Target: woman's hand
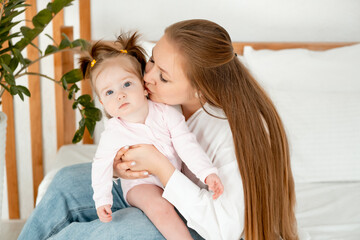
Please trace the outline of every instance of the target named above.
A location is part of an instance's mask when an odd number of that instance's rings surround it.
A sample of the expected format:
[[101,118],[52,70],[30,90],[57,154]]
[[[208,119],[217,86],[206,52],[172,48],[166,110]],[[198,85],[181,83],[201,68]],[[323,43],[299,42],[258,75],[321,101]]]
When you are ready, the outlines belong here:
[[134,163],[131,161],[123,161],[122,158],[127,151],[129,150],[129,146],[125,146],[118,151],[114,159],[113,164],[114,176],[116,177],[120,177],[126,179],[134,179],[145,178],[149,175],[147,171],[134,171],[130,169]]
[[129,148],[122,156],[123,162],[128,164],[127,166],[133,171],[147,171],[152,174],[156,175],[160,180],[165,187],[168,180],[175,170],[175,168],[165,156],[155,148],[155,146],[151,144],[137,144],[139,145],[134,145]]

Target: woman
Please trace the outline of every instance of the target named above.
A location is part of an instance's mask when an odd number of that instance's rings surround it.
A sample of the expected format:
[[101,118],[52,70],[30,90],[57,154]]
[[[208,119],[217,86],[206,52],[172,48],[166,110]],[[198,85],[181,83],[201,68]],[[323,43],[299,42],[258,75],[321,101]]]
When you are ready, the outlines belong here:
[[[144,78],[151,100],[172,105],[181,105],[182,111],[189,126],[219,171],[219,175],[224,185],[224,194],[214,202],[209,192],[196,185],[196,181],[185,167],[182,172],[177,171],[161,153],[151,145],[142,145],[132,146],[129,150],[121,149],[118,154],[114,166],[118,176],[131,178],[144,176],[145,171],[157,176],[165,187],[163,197],[173,204],[186,220],[195,239],[201,239],[199,235],[206,239],[238,239],[242,237],[249,239],[298,239],[294,207],[295,201],[294,184],[290,166],[288,143],[281,121],[271,101],[238,59],[233,51],[231,40],[225,29],[215,23],[204,20],[189,20],[173,24],[167,28],[164,35],[153,49],[153,54],[147,65]],[[101,224],[96,218],[96,212],[90,195],[90,165],[77,165],[59,172],[44,197],[23,229],[20,239],[43,239],[49,237],[53,239],[83,238],[94,239],[158,239],[162,237],[145,216],[137,209],[128,207],[122,198],[121,190],[118,185],[113,188],[114,201],[113,212],[113,221],[109,224]]]

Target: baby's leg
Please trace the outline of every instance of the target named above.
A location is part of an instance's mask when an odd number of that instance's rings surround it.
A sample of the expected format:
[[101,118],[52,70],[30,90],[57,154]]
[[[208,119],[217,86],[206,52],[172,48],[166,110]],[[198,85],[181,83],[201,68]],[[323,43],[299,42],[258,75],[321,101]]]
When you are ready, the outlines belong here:
[[143,184],[133,187],[127,194],[127,200],[130,205],[137,207],[143,211],[162,234],[165,238],[170,240],[175,239],[192,239],[187,227],[176,212],[173,205],[166,200],[162,196],[163,190],[159,187],[155,185],[147,184]]

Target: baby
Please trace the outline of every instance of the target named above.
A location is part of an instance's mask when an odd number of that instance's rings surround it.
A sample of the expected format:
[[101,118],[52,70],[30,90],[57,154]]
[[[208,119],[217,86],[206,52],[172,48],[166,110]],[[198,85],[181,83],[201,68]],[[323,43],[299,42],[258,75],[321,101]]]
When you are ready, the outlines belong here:
[[[88,53],[80,59],[81,68],[85,77],[90,79],[97,95],[106,112],[110,117],[100,140],[92,165],[92,185],[94,192],[93,197],[100,221],[105,222],[111,221],[112,192],[113,160],[118,150],[123,147],[139,144],[152,144],[180,171],[183,161],[193,173],[213,191],[216,199],[223,191],[223,186],[217,174],[217,169],[213,167],[211,161],[196,140],[195,136],[189,131],[183,115],[171,106],[153,102],[147,99],[147,92],[144,87],[143,75],[146,63],[144,51],[137,43],[138,36],[136,33],[131,35],[120,35],[114,45],[110,45],[100,41],[92,45]],[[187,227],[176,212],[172,204],[162,197],[163,186],[157,177],[151,175],[147,178],[131,180],[127,179],[120,179],[124,198],[129,205],[139,208],[144,212],[166,239],[192,239]]]

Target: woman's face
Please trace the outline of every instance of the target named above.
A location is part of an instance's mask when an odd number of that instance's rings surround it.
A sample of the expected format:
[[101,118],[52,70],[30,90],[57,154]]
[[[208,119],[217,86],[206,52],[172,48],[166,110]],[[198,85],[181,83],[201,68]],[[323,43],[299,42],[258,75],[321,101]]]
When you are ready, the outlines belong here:
[[171,105],[186,105],[198,101],[195,97],[195,90],[191,85],[183,70],[182,61],[182,57],[172,43],[167,38],[165,34],[157,43],[153,50],[152,55],[147,64],[145,70],[145,74],[144,78],[145,82],[145,86],[148,91],[150,99],[156,102],[159,102]]

